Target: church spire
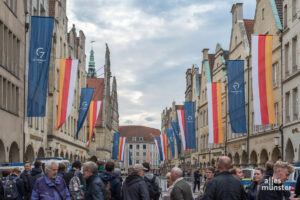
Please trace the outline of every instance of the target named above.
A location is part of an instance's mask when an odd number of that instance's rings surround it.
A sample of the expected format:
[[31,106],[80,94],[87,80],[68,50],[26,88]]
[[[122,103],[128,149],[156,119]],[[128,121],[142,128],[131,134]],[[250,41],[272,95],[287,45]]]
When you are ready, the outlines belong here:
[[95,70],[95,65],[94,56],[94,52],[93,47],[90,52],[90,57],[88,71],[88,78],[97,78],[97,74]]

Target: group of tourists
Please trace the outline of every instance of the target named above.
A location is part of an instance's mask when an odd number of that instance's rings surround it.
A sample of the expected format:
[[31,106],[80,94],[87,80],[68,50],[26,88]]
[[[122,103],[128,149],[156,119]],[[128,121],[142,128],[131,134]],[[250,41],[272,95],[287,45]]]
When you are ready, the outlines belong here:
[[242,180],[244,177],[243,172],[241,168],[233,168],[230,157],[223,156],[218,159],[217,168],[209,167],[205,169],[205,181],[199,189],[200,180],[202,175],[197,170],[194,174],[194,193],[197,185],[199,194],[196,199],[203,200],[300,200],[300,178],[298,178],[296,188],[295,194],[291,195],[290,191],[290,187],[284,185],[284,184],[295,169],[288,162],[278,161],[274,164],[269,161],[266,164],[265,169],[257,167],[254,171],[254,176],[253,180],[249,186],[245,188],[242,184]]
[[59,163],[55,160],[49,160],[44,165],[38,160],[34,162],[34,166],[31,170],[31,162],[24,162],[24,171],[21,173],[20,167],[16,167],[11,170],[6,170],[2,171],[2,176],[0,184],[0,200],[72,200],[121,200],[121,193],[122,183],[121,170],[114,167],[114,162],[107,162],[103,170],[103,166],[99,166],[94,162],[90,161],[85,163],[82,165],[80,161],[75,161],[72,165],[70,170],[67,172],[68,166],[62,162]]

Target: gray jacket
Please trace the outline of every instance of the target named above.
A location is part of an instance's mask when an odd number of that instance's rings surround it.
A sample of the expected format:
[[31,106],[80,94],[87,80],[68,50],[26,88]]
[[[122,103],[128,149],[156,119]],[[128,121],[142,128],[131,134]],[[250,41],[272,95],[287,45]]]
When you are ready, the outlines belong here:
[[87,191],[85,193],[85,200],[104,200],[105,194],[105,186],[100,177],[96,174],[93,175],[87,179]]
[[171,193],[171,200],[194,200],[192,192],[190,185],[186,182],[185,182],[183,178],[180,178],[176,180],[173,185],[175,185],[174,186]]

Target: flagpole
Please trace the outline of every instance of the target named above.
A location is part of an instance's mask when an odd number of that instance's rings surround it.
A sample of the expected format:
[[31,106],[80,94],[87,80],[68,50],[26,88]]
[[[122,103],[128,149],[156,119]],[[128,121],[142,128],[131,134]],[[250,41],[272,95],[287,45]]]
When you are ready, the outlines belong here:
[[249,151],[250,147],[249,149],[250,143],[249,144],[250,130],[250,85],[249,80],[250,82],[250,72],[249,57],[250,57],[248,54],[247,61],[248,77],[248,112],[247,116],[248,114],[248,120],[247,118],[248,123],[247,130],[247,164],[250,165],[249,160],[250,160],[249,157],[250,156]]

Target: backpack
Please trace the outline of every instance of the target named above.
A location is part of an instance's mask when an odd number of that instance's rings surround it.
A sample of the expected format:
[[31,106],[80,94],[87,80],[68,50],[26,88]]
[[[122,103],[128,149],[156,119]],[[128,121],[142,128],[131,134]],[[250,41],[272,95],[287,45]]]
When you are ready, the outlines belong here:
[[151,180],[149,179],[145,176],[144,175],[144,179],[148,187],[149,191],[150,199],[158,200],[160,196],[161,192],[161,191],[158,184],[156,184],[156,177],[155,174]]
[[69,183],[69,191],[72,199],[75,200],[83,200],[84,198],[84,193],[81,187],[81,183],[79,178],[77,172],[75,172],[73,177],[71,179]]
[[105,186],[105,200],[111,200],[112,196],[111,198],[111,190],[110,181],[104,181],[102,180]]
[[16,184],[18,177],[8,177],[7,179],[3,181],[4,198],[6,200],[13,200],[17,199],[19,195],[17,187],[17,182]]

